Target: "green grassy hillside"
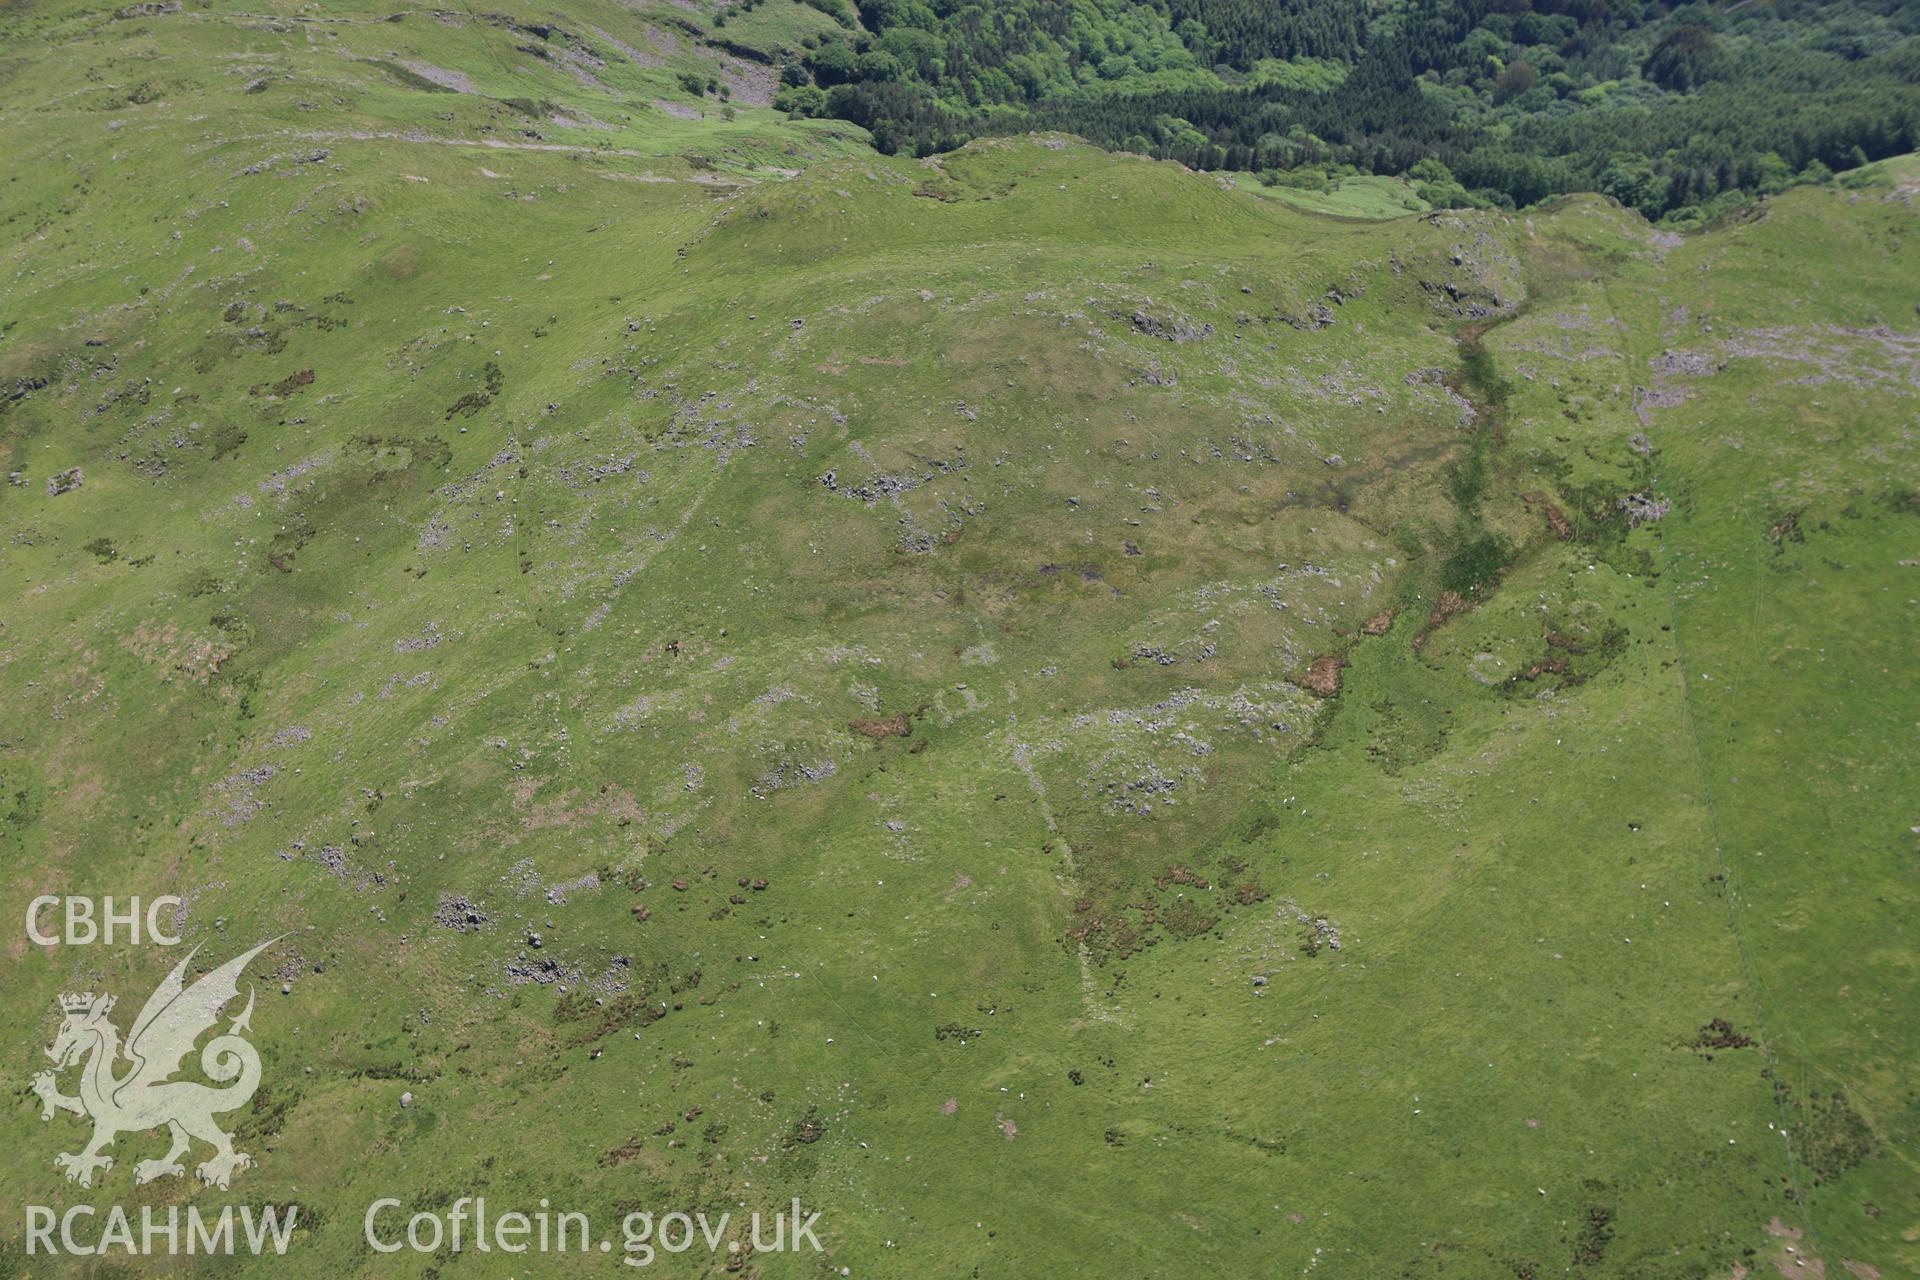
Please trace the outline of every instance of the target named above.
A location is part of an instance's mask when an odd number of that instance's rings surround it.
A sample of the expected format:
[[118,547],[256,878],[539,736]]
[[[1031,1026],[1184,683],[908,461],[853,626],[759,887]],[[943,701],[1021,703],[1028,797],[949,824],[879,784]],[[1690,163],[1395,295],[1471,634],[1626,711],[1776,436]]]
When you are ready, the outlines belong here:
[[[1385,184],[1309,210],[1212,176],[1047,135],[981,142],[927,162],[873,155],[850,126],[772,111],[761,65],[667,4],[496,13],[301,6],[9,7],[0,66],[0,390],[0,843],[8,920],[38,894],[180,895],[200,968],[283,934],[251,970],[264,1082],[235,1134],[256,1161],[225,1190],[132,1177],[165,1136],[128,1133],[91,1189],[54,1169],[86,1130],[31,1095],[67,991],[115,991],[127,1021],[180,951],[35,946],[9,931],[0,1011],[7,1205],[299,1203],[296,1244],[276,1260],[27,1258],[17,1209],[0,1241],[0,1274],[515,1276],[623,1272],[615,1258],[376,1255],[360,1231],[370,1201],[625,1211],[819,1209],[826,1253],[754,1257],[748,1275],[1663,1277],[1920,1272],[1920,976],[1914,971],[1920,502],[1917,166],[1890,161],[1841,188],[1798,189],[1681,238],[1596,195],[1522,213],[1393,213]],[[654,1268],[722,1272],[702,1249]]]

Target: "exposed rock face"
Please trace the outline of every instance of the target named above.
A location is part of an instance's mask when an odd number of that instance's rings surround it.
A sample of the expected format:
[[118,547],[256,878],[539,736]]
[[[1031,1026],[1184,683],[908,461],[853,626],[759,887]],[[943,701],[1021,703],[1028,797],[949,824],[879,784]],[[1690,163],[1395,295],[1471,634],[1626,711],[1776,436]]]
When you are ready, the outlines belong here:
[[488,923],[489,917],[479,906],[463,895],[443,895],[439,900],[433,918],[436,925],[461,933],[476,932]]
[[1165,319],[1154,315],[1143,309],[1137,309],[1132,316],[1132,324],[1137,331],[1146,335],[1175,342],[1197,341],[1209,337],[1215,331],[1211,323],[1195,324],[1186,318],[1177,314]]
[[1636,527],[1641,524],[1656,522],[1664,517],[1670,510],[1671,503],[1644,493],[1632,493],[1617,500],[1616,506],[1627,514],[1630,524]]

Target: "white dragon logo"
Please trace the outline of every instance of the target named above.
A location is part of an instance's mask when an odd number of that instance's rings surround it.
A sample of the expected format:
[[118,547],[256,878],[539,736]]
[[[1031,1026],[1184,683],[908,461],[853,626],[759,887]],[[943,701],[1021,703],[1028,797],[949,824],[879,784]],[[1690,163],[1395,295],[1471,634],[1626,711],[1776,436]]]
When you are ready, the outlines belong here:
[[[46,1051],[56,1068],[36,1073],[31,1086],[43,1103],[43,1122],[62,1109],[93,1120],[94,1135],[80,1153],[56,1155],[55,1163],[72,1182],[91,1187],[95,1171],[111,1170],[113,1159],[101,1153],[120,1134],[168,1126],[173,1146],[162,1159],[140,1161],[135,1167],[136,1184],[185,1172],[179,1161],[194,1137],[215,1147],[215,1154],[195,1170],[202,1180],[225,1190],[235,1172],[253,1162],[212,1119],[249,1103],[262,1075],[259,1053],[240,1033],[249,1029],[254,994],[225,1034],[208,1041],[199,1058],[205,1076],[226,1086],[218,1088],[192,1081],[170,1080],[201,1035],[215,1025],[223,1008],[238,995],[238,980],[247,963],[274,941],[269,939],[186,987],[183,975],[197,947],[179,962],[151,995],[133,1023],[123,1054],[130,1065],[122,1075],[115,1072],[123,1053],[118,1030],[108,1018],[116,998],[105,994],[62,995],[57,1004],[65,1016],[54,1043]],[[77,1097],[61,1094],[55,1074],[84,1059]]]

